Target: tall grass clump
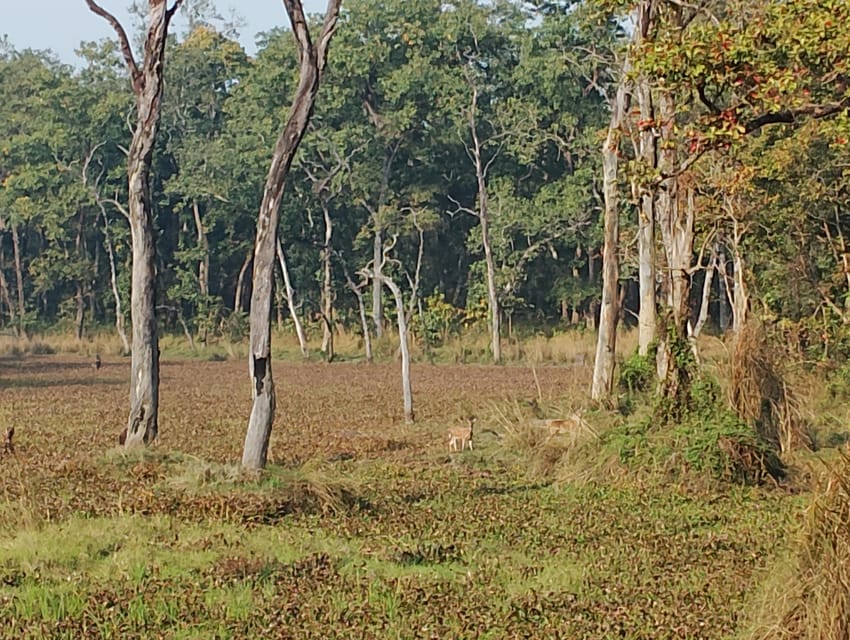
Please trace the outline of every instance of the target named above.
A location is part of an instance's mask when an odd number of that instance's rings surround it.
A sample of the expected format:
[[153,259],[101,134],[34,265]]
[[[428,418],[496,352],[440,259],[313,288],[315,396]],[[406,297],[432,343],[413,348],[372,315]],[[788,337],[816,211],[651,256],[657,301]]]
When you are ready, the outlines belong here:
[[846,640],[850,635],[850,457],[844,452],[813,497],[800,530],[791,561],[778,569],[769,581],[769,585],[755,604],[756,621],[745,636],[750,640],[776,640],[790,638],[797,640]]
[[802,417],[799,401],[788,384],[779,363],[788,360],[784,351],[772,343],[762,323],[751,320],[738,331],[733,339],[730,362],[728,396],[730,405],[742,421],[753,426],[760,437],[772,443],[783,455],[795,449],[812,447],[812,440],[807,425]]

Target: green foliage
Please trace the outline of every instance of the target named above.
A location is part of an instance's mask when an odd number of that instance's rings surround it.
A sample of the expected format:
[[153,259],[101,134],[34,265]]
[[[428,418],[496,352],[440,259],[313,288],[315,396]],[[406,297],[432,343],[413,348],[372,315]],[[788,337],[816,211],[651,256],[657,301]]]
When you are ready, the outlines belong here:
[[726,405],[718,383],[706,377],[694,381],[690,388],[690,400],[687,411],[675,422],[660,422],[654,414],[627,422],[602,434],[602,450],[614,453],[621,463],[634,470],[648,470],[668,474],[742,484],[761,484],[784,476],[784,466],[771,444],[761,439],[752,427],[741,421]]
[[655,359],[654,350],[645,356],[636,352],[624,360],[619,369],[619,375],[618,382],[620,389],[631,394],[643,392],[649,390],[655,376]]

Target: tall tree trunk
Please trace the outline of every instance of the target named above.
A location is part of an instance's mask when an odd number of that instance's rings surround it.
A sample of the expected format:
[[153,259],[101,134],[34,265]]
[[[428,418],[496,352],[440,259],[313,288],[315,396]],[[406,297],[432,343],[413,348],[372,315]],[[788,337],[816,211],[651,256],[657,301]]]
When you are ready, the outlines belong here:
[[242,466],[249,469],[263,469],[266,464],[275,406],[275,392],[272,374],[271,351],[271,309],[274,277],[274,260],[278,241],[277,237],[278,215],[286,178],[294,156],[309,123],[326,60],[327,50],[335,29],[341,0],[329,0],[321,33],[315,47],[311,37],[300,0],[284,0],[299,53],[299,82],[288,119],[275,147],[258,216],[254,255],[253,286],[251,303],[249,368],[253,401],[242,458]]
[[[639,332],[639,354],[647,355],[657,336],[655,250],[655,217],[654,196],[651,190],[643,186],[640,191],[638,214],[638,229],[639,295],[640,300],[638,322]],[[650,122],[654,122],[654,112],[648,80],[643,77],[638,80],[637,93],[643,125],[639,135],[639,154],[644,167],[652,171],[656,168],[655,138]]]
[[156,311],[156,266],[155,239],[149,179],[156,135],[159,127],[162,100],[165,47],[170,20],[183,0],[178,0],[168,9],[167,0],[148,0],[148,23],[144,46],[144,57],[141,69],[137,66],[126,32],[115,17],[103,9],[93,0],[86,0],[91,11],[107,20],[115,29],[123,57],[129,72],[136,101],[136,123],[127,157],[129,214],[132,244],[131,315],[133,336],[131,358],[130,404],[125,443],[127,447],[151,443],[158,435],[159,357]]
[[402,377],[402,386],[404,417],[405,423],[410,424],[414,423],[414,416],[410,372],[409,340],[406,317],[402,294],[399,288],[392,279],[386,276],[380,276],[381,281],[391,292],[396,303],[397,319],[400,345]]
[[612,113],[605,142],[602,149],[603,165],[603,242],[602,297],[591,391],[592,400],[607,401],[613,389],[617,326],[619,313],[618,302],[619,267],[618,251],[619,245],[619,214],[618,163],[621,136],[630,100],[630,84],[628,78],[631,68],[628,54],[623,63],[621,77],[612,109]]
[[240,269],[237,280],[234,296],[233,310],[235,313],[239,313],[243,311],[243,304],[245,276],[252,261],[253,252],[249,251]]
[[123,308],[117,282],[117,270],[113,246],[109,229],[109,223],[103,202],[98,197],[98,203],[101,213],[103,224],[104,243],[106,248],[110,271],[110,284],[115,306],[115,322],[116,330],[122,343],[122,354],[129,354],[131,349],[125,329],[125,317],[123,312]]
[[383,240],[381,228],[377,226],[377,219],[373,239],[373,263],[375,266],[375,278],[373,282],[372,297],[372,317],[375,330],[375,336],[380,339],[383,335],[383,323],[384,325],[382,290],[380,266],[383,255]]
[[13,245],[13,253],[15,268],[17,295],[17,301],[19,325],[18,329],[20,337],[27,339],[25,312],[25,301],[23,279],[23,272],[19,236],[16,224],[11,226]]
[[489,314],[490,315],[491,353],[495,364],[501,364],[501,347],[500,330],[501,310],[496,285],[496,272],[495,263],[491,246],[489,201],[486,181],[489,164],[485,163],[482,156],[482,148],[476,124],[478,93],[477,87],[473,85],[472,90],[472,98],[469,113],[469,125],[473,143],[471,150],[472,158],[475,165],[478,193],[478,208],[477,215],[481,226],[482,242],[485,258]]
[[749,297],[746,284],[745,271],[745,264],[741,246],[742,241],[745,230],[743,224],[734,219],[733,224],[733,231],[731,247],[733,259],[733,283],[732,292],[733,332],[738,333],[746,323],[749,309]]
[[305,360],[309,358],[309,348],[305,332],[296,308],[294,290],[292,286],[286,259],[281,243],[277,241],[277,255],[281,270],[284,283],[284,295],[290,315],[294,325],[302,356]]
[[694,214],[693,189],[688,190],[685,203],[681,202],[679,186],[675,124],[676,113],[673,97],[669,92],[661,91],[658,99],[661,124],[661,147],[659,162],[659,169],[662,175],[668,177],[661,182],[656,204],[666,262],[668,286],[665,332],[659,338],[659,347],[657,357],[657,370],[661,394],[667,398],[681,400],[673,406],[683,403],[690,384],[690,373],[686,364],[674,356],[674,351],[686,342],[689,313],[690,276],[693,257],[694,227]]
[[[84,333],[85,311],[85,291],[83,279],[79,279],[75,284],[75,304],[76,308],[75,321],[75,339],[81,343]],[[85,256],[84,241],[84,236],[83,232],[85,223],[85,216],[82,210],[79,219],[78,229],[75,241],[75,251],[78,258],[82,260]]]
[[3,256],[2,247],[0,247],[0,296],[8,309],[10,323],[14,328],[17,322],[16,317],[15,306],[12,300],[7,280],[5,274],[5,261]]
[[728,288],[728,263],[725,242],[718,240],[715,247],[717,257],[718,285],[718,316],[717,320],[718,326],[721,332],[727,331],[729,327],[729,314],[730,310]]
[[198,281],[200,294],[205,298],[209,295],[209,263],[210,263],[208,238],[203,226],[199,207],[197,200],[193,200],[192,206],[193,216],[196,228],[197,238],[197,243],[202,252],[202,257],[199,261],[198,266]]
[[75,299],[75,305],[76,309],[75,318],[75,338],[78,342],[82,342],[84,331],[85,309],[85,297],[82,283],[78,281],[76,284]]
[[367,363],[373,363],[373,358],[371,335],[368,325],[366,309],[363,297],[362,288],[367,283],[361,283],[359,286],[353,282],[343,262],[343,267],[348,288],[352,291],[356,298],[358,304],[358,308],[364,342],[365,355]]
[[331,261],[333,224],[326,202],[322,207],[324,222],[324,243],[321,254],[323,271],[322,294],[323,336],[321,349],[327,361],[333,360],[334,356],[333,325],[333,296],[332,265]]

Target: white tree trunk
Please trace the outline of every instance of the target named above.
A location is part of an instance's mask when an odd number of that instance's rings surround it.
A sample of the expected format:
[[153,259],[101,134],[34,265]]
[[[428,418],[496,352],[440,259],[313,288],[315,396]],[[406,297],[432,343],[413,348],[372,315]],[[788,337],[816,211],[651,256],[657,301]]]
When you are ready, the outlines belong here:
[[285,255],[280,240],[277,243],[277,255],[281,269],[284,282],[284,293],[291,319],[293,321],[302,356],[305,360],[309,358],[309,350],[306,335],[295,304],[294,295]]
[[[640,355],[647,355],[657,336],[656,290],[655,213],[653,191],[644,185],[640,189],[639,197],[638,218],[639,305],[638,327]],[[655,118],[649,81],[646,77],[640,77],[636,89],[640,112],[641,124],[639,135],[639,157],[645,168],[651,171],[655,170],[657,165],[655,138],[652,124]],[[642,29],[640,23],[637,28]]]
[[384,322],[383,313],[382,285],[380,279],[381,274],[380,267],[383,256],[383,244],[382,231],[377,225],[377,220],[373,240],[373,261],[376,277],[373,282],[372,301],[372,317],[375,330],[375,336],[380,339],[383,335],[383,326]]
[[125,319],[122,306],[120,294],[117,283],[117,272],[114,251],[109,230],[109,224],[104,205],[98,200],[103,222],[103,227],[104,243],[106,248],[110,271],[110,284],[115,306],[115,312],[116,318],[115,322],[116,330],[122,343],[123,354],[130,353],[130,346],[125,329]]
[[324,228],[325,226],[324,243],[321,254],[323,269],[322,298],[323,336],[321,349],[327,361],[332,361],[334,357],[333,323],[333,299],[332,266],[331,259],[332,249],[331,244],[332,240],[333,226],[328,208],[325,204],[323,208]]
[[405,423],[410,424],[414,422],[413,400],[411,387],[409,341],[405,310],[401,291],[392,279],[386,276],[380,276],[380,281],[389,288],[395,300],[397,311],[397,318],[400,346],[404,417]]
[[501,315],[500,306],[496,285],[496,269],[491,245],[489,199],[486,181],[488,165],[484,161],[482,155],[482,148],[476,124],[478,92],[477,87],[472,86],[472,98],[469,113],[469,125],[473,144],[470,150],[475,167],[478,191],[478,210],[476,214],[480,221],[483,247],[485,259],[487,282],[488,303],[490,319],[490,337],[492,358],[495,364],[501,364],[501,355],[500,322]]
[[200,294],[204,297],[208,296],[209,292],[209,244],[207,236],[202,223],[199,206],[196,200],[193,200],[192,206],[193,216],[196,228],[197,238],[197,243],[202,252],[202,257],[199,261],[198,266],[198,281]]

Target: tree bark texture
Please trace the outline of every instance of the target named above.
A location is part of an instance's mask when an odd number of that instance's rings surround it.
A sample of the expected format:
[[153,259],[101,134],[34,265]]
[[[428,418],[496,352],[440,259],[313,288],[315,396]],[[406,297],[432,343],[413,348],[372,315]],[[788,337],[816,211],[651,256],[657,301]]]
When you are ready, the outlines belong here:
[[136,101],[136,122],[128,154],[128,206],[132,245],[131,310],[132,330],[130,405],[125,444],[129,447],[152,442],[158,435],[159,359],[156,312],[156,268],[155,238],[149,180],[155,140],[159,125],[162,102],[165,47],[169,23],[183,0],[178,0],[169,8],[166,0],[148,0],[148,23],[144,45],[143,67],[137,67],[126,32],[115,17],[92,0],[86,0],[89,9],[109,22],[118,36],[120,49],[128,69]]
[[692,188],[687,193],[683,203],[679,183],[675,127],[676,112],[673,95],[663,90],[658,97],[661,137],[659,159],[659,170],[663,176],[668,176],[661,183],[656,203],[658,220],[665,254],[667,294],[667,305],[664,334],[659,337],[659,347],[657,357],[657,371],[662,397],[676,398],[687,392],[689,384],[689,374],[685,365],[675,354],[687,342],[687,325],[689,317],[690,276],[693,257],[694,229],[694,206]]
[[300,0],[283,0],[291,23],[299,55],[299,81],[288,118],[275,147],[258,216],[254,251],[253,282],[250,317],[250,342],[249,369],[253,402],[242,457],[242,466],[248,469],[262,469],[266,465],[275,407],[275,390],[272,374],[271,351],[271,307],[273,298],[274,262],[278,244],[277,231],[279,210],[286,178],[294,156],[309,123],[326,60],[328,46],[333,36],[339,12],[341,0],[329,0],[319,40],[315,45],[311,37]]
[[622,70],[606,138],[602,148],[603,164],[603,196],[604,200],[603,219],[602,296],[591,392],[592,399],[598,401],[607,400],[613,388],[617,327],[619,312],[618,298],[619,268],[618,250],[619,246],[619,203],[618,174],[620,143],[622,131],[629,105],[631,87],[628,78],[632,66],[627,53]]

